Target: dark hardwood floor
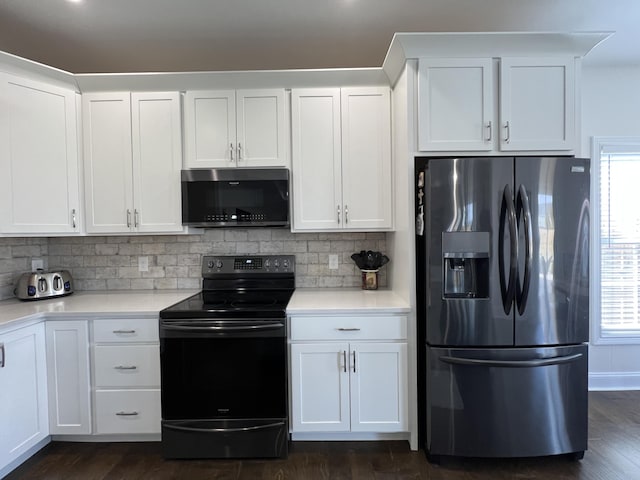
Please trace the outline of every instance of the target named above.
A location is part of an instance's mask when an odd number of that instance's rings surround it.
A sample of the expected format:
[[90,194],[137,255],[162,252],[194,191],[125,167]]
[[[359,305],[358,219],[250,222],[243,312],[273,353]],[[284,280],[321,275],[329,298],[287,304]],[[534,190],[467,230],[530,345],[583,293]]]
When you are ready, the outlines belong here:
[[397,479],[470,480],[531,479],[640,480],[640,391],[632,392],[593,392],[589,394],[589,449],[582,461],[572,461],[564,457],[553,457],[522,459],[444,459],[441,465],[432,465],[427,462],[423,451],[411,452],[406,442],[292,442],[287,460],[241,460],[171,461],[161,459],[159,443],[77,443],[53,442],[5,478],[9,480],[97,480],[154,479],[216,480],[249,479],[300,480]]

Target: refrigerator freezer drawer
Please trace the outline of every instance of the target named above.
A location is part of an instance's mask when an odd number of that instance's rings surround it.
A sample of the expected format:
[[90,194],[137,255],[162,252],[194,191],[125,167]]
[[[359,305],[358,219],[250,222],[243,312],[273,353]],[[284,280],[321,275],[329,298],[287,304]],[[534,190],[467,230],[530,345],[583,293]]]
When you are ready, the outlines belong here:
[[426,450],[431,455],[444,455],[486,457],[526,457],[581,452],[587,449],[587,400],[588,348],[586,344],[563,347],[482,349],[440,348],[427,347],[427,411]]

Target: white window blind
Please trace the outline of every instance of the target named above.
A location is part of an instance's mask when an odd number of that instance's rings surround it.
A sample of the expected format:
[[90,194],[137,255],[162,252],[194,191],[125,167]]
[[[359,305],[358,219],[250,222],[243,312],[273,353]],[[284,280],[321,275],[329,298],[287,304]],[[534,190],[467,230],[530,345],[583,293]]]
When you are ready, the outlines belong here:
[[600,155],[599,174],[600,248],[599,256],[600,264],[600,328],[602,336],[640,336],[640,144],[601,144]]

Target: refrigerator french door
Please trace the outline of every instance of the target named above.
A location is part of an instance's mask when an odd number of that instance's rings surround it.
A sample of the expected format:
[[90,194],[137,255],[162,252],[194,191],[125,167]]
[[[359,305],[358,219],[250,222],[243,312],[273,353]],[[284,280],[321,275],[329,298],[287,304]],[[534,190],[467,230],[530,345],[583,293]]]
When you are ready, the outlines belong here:
[[563,157],[428,158],[423,171],[424,237],[424,280],[417,282],[425,289],[417,296],[425,302],[419,310],[426,318],[424,360],[426,364],[425,447],[430,458],[447,455],[498,457],[535,456],[570,453],[580,459],[587,447],[587,380],[589,312],[589,160]]

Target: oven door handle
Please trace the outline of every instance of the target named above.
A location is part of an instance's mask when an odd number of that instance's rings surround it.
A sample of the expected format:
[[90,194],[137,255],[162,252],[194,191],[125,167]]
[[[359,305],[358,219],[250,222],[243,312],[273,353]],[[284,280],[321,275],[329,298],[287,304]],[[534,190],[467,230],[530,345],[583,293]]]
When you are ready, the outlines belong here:
[[270,330],[283,328],[285,325],[281,322],[274,322],[276,323],[241,325],[219,325],[197,326],[181,324],[165,324],[161,325],[161,329],[181,331],[187,332],[190,331],[246,331],[265,330]]
[[262,425],[234,428],[202,428],[188,427],[172,425],[165,424],[164,428],[173,430],[195,432],[222,432],[226,433],[231,432],[241,432],[252,431],[278,427],[286,425],[284,421],[278,422]]

